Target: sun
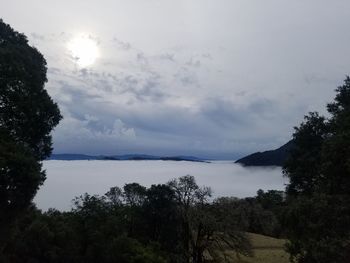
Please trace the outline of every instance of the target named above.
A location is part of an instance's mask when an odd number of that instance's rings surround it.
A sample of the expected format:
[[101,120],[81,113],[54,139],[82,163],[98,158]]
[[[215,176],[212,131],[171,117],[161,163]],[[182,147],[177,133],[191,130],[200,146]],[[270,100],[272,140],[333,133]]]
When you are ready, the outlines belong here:
[[90,35],[84,34],[79,34],[81,35],[77,36],[70,41],[68,43],[68,49],[70,53],[74,60],[79,66],[84,68],[90,66],[95,62],[99,55],[99,50],[97,41],[93,39]]

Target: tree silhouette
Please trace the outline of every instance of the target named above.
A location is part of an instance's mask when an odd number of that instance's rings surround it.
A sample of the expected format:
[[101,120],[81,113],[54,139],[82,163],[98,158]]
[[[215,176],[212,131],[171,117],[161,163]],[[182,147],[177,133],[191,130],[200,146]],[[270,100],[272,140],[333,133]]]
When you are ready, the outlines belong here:
[[333,103],[328,104],[327,108],[330,115],[328,119],[313,112],[305,117],[305,121],[296,130],[294,134],[295,146],[283,172],[290,178],[290,183],[287,188],[288,209],[285,218],[288,237],[290,241],[288,249],[294,262],[326,262],[344,263],[350,261],[350,136],[350,79],[348,76],[343,85],[336,89],[337,94]]
[[44,88],[47,68],[45,59],[39,51],[29,45],[26,37],[22,34],[15,31],[0,19],[0,150],[0,237],[0,241],[7,238],[3,231],[9,229],[8,224],[22,211],[29,206],[38,188],[45,181],[45,173],[41,168],[41,161],[48,157],[52,150],[52,139],[50,133],[59,122],[61,117],[58,107],[52,100]]

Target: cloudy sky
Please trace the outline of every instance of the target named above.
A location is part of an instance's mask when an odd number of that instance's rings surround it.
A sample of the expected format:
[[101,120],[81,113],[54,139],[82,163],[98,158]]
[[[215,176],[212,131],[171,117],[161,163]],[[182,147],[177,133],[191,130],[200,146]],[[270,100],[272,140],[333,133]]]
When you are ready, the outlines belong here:
[[334,96],[334,90],[350,72],[350,0],[344,0],[171,0],[10,0],[0,0],[0,17],[15,29],[26,34],[31,44],[38,48],[48,61],[48,77],[47,90],[59,105],[64,118],[53,134],[55,153],[115,154],[140,153],[167,155],[194,155],[213,158],[236,158],[250,152],[278,147],[290,139],[294,126],[298,125],[307,112],[316,110],[324,113],[324,107]]

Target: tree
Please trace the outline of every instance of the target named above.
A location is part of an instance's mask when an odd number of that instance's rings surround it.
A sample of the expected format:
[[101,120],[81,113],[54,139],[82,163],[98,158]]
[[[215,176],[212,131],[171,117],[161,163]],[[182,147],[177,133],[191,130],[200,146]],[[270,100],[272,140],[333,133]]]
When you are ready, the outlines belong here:
[[0,257],[1,255],[1,250],[10,233],[10,225],[17,216],[28,207],[39,186],[42,182],[44,177],[45,176],[41,170],[41,164],[37,162],[28,150],[21,145],[15,143],[13,139],[5,132],[0,127]]
[[61,118],[58,107],[50,97],[44,87],[47,80],[46,75],[47,69],[45,60],[41,53],[33,47],[29,46],[27,39],[24,35],[14,31],[11,27],[0,20],[0,127],[6,130],[15,141],[23,145],[30,150],[37,160],[42,160],[49,156],[52,150],[51,145],[52,145],[50,132],[57,125]]
[[287,187],[287,195],[288,207],[285,219],[285,224],[290,242],[288,248],[292,261],[301,263],[316,262],[327,262],[344,263],[350,261],[350,149],[350,80],[348,76],[343,85],[336,89],[337,93],[333,103],[328,104],[327,109],[330,115],[328,119],[315,113],[305,117],[305,121],[295,130],[294,137],[296,147],[292,150],[291,155],[284,168],[284,174],[289,177],[290,183]]
[[211,196],[211,189],[208,187],[199,187],[196,182],[193,176],[188,175],[171,181],[168,184],[175,193],[175,200],[177,200],[179,214],[182,220],[182,227],[181,238],[184,250],[185,262],[201,263],[210,259],[215,262],[219,262],[223,261],[228,262],[229,258],[227,254],[227,250],[232,250],[238,254],[250,255],[250,243],[242,231],[241,227],[235,224],[235,218],[228,216],[231,211],[219,209],[218,203],[214,204],[208,201]]
[[290,156],[286,162],[284,173],[289,178],[290,182],[286,190],[289,195],[304,194],[310,194],[315,191],[315,189],[321,179],[321,164],[322,146],[327,134],[328,128],[325,117],[321,116],[316,112],[312,112],[304,118],[305,120],[299,127],[295,127],[295,132],[293,135],[293,139],[295,143],[295,147],[291,149]]
[[[279,237],[283,236],[283,228],[281,227],[281,223],[283,220],[284,212],[286,207],[285,196],[285,192],[276,190],[269,190],[265,192],[261,189],[257,191],[257,196],[253,200],[254,205],[253,206],[255,211],[259,212],[261,213],[251,217],[254,221],[262,221],[262,232],[250,231],[256,233],[262,233],[270,236]],[[261,206],[263,210],[260,212],[257,206]]]
[[52,148],[52,139],[50,133],[62,118],[57,105],[51,99],[44,87],[46,80],[46,62],[43,56],[33,47],[29,46],[27,39],[24,35],[15,31],[0,19],[0,150],[0,211],[1,219],[0,236],[4,238],[3,228],[8,229],[8,225],[16,216],[28,206],[35,195],[38,188],[45,180],[45,172],[41,170],[41,161],[50,155]]
[[329,134],[323,146],[322,174],[323,172],[325,179],[321,187],[330,194],[341,194],[350,195],[350,77],[346,77],[344,84],[336,89],[337,93],[333,103],[328,104],[327,108],[332,117],[330,119],[328,124],[329,128]]
[[349,196],[338,195],[314,194],[307,197],[303,196],[299,196],[290,201],[286,211],[284,224],[289,242],[287,244],[287,250],[290,254],[292,262],[305,263],[348,263],[350,259],[350,255],[349,244],[350,200]]
[[125,184],[124,188],[123,186],[124,193],[123,193],[126,204],[132,206],[140,206],[145,202],[146,198],[146,188],[137,183],[131,183],[129,184]]
[[191,244],[193,244],[193,238],[191,224],[191,215],[190,210],[198,203],[203,203],[207,198],[211,196],[211,192],[209,188],[201,188],[197,185],[194,176],[187,175],[176,179],[171,180],[168,184],[175,194],[175,199],[178,205],[178,209],[182,222],[182,231],[181,235],[182,239],[182,243],[184,251],[184,257],[186,258],[186,262],[188,262],[191,256],[196,253],[192,250]]
[[114,206],[121,206],[122,204],[122,196],[123,194],[121,188],[120,188],[116,186],[111,188],[110,189],[105,195],[112,203]]
[[181,262],[180,258],[183,251],[181,242],[179,242],[181,239],[181,219],[177,211],[177,205],[174,192],[167,184],[159,184],[157,185],[153,185],[147,189],[147,201],[145,202],[142,215],[144,219],[144,224],[147,225],[146,234],[153,242],[159,243],[162,250],[165,250],[170,262]]
[[[139,240],[131,238],[126,235],[125,227],[122,223],[124,216],[122,213],[116,213],[105,197],[91,196],[86,194],[75,199],[75,208],[70,212],[61,212],[54,210],[50,210],[44,213],[34,209],[27,212],[25,216],[20,218],[11,236],[8,241],[1,258],[1,262],[22,262],[83,263],[93,263],[97,262],[106,263],[167,263],[156,246],[152,244],[144,244]],[[123,209],[119,205],[117,209]]]

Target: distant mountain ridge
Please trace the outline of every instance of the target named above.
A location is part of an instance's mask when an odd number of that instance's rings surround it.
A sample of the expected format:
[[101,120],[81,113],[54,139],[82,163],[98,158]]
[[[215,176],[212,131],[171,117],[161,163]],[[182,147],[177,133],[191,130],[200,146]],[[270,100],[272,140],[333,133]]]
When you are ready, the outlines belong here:
[[245,166],[283,166],[289,155],[290,150],[294,147],[295,147],[295,144],[293,140],[290,141],[279,148],[278,149],[261,152],[257,152],[249,155],[238,160],[235,163],[241,164]]
[[192,156],[157,156],[141,154],[114,155],[101,155],[93,156],[95,155],[75,154],[53,154],[46,160],[65,160],[69,161],[80,160],[114,160],[118,161],[127,160],[152,160],[175,161],[181,161],[202,162],[209,162],[206,160],[202,159]]

